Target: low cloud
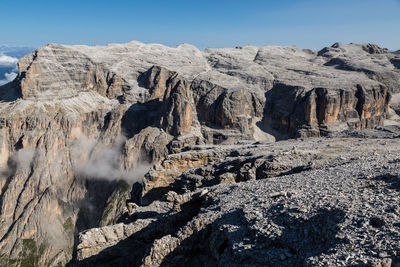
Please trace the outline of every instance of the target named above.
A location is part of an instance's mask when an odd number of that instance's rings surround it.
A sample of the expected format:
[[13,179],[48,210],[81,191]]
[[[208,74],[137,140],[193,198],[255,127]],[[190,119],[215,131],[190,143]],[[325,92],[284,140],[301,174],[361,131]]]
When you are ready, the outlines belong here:
[[119,137],[116,143],[112,145],[104,145],[92,139],[90,139],[84,136],[80,136],[76,141],[72,149],[72,154],[74,158],[74,169],[77,174],[88,179],[107,180],[112,181],[122,179],[130,183],[141,182],[145,174],[150,169],[151,165],[147,163],[138,164],[130,170],[122,170],[121,163],[122,158],[121,153],[121,147],[126,138],[122,137]]
[[81,175],[90,178],[95,178],[105,180],[113,180],[118,178],[119,174],[119,160],[120,156],[117,150],[113,148],[105,148],[98,151],[91,155],[89,159],[85,162],[79,163],[76,167],[76,171]]
[[[25,169],[29,168],[34,158],[36,150],[32,148],[24,148],[17,151],[13,154],[12,154],[7,163],[7,166],[3,166],[0,170],[0,179],[5,178],[13,174],[18,169]],[[5,155],[1,155],[3,156],[7,158],[8,158],[8,153]],[[2,153],[6,153],[3,150]]]
[[17,58],[8,56],[1,53],[0,56],[0,67],[7,67],[12,68],[16,70],[18,60]]
[[119,175],[120,179],[133,183],[138,182],[142,183],[144,176],[150,169],[152,166],[151,164],[147,163],[138,163],[132,170],[126,171],[120,171]]
[[0,86],[12,81],[13,80],[17,77],[17,65],[18,59],[14,57],[9,57],[11,56],[4,55],[4,53],[0,53],[0,68],[2,69],[6,69],[7,72],[4,73],[4,77],[1,77],[1,74],[0,77]]
[[5,73],[4,75],[4,79],[0,79],[0,86],[8,83],[12,81],[17,77],[17,73],[15,72],[11,72],[9,73]]
[[35,151],[35,149],[31,148],[24,148],[22,149],[17,151],[12,157],[12,161],[20,168],[24,168],[29,167],[34,157]]

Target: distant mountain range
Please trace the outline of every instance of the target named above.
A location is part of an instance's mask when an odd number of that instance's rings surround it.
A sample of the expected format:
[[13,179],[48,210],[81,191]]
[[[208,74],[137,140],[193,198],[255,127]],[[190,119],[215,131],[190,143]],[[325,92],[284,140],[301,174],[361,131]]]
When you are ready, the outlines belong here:
[[0,86],[11,81],[16,77],[17,73],[17,65],[18,59],[32,52],[36,48],[19,46],[17,47],[10,46],[0,45]]

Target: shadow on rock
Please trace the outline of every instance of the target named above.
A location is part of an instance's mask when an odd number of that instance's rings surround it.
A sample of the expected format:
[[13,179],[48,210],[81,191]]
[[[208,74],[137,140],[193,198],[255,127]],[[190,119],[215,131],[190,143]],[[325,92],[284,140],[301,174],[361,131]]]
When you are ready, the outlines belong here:
[[162,266],[188,265],[193,266],[233,266],[237,265],[256,266],[306,266],[308,258],[330,253],[330,250],[342,242],[336,236],[338,229],[338,224],[344,221],[344,212],[337,209],[332,210],[322,209],[318,210],[315,215],[308,219],[297,218],[286,213],[279,206],[269,209],[271,219],[279,228],[275,235],[270,236],[262,235],[253,226],[253,222],[245,219],[243,211],[237,210],[224,215],[202,230],[186,239],[174,251],[164,258]]
[[342,210],[336,209],[329,210],[327,209],[318,209],[313,216],[309,218],[304,218],[289,214],[281,213],[284,209],[279,206],[271,208],[274,223],[284,228],[281,235],[271,242],[272,247],[270,249],[272,253],[269,255],[274,255],[273,261],[279,263],[278,257],[283,257],[280,255],[285,255],[285,259],[278,264],[284,266],[297,266],[306,264],[308,258],[330,253],[332,248],[335,248],[337,245],[347,241],[336,238],[336,235],[339,229],[339,224],[344,222],[345,214]]
[[[232,251],[232,245],[235,240],[241,240],[244,235],[248,234],[248,227],[244,224],[245,220],[243,211],[238,209],[223,215],[212,223],[208,225],[202,230],[197,232],[181,242],[182,243],[168,255],[164,259],[160,266],[216,266],[220,265],[225,266],[230,266],[235,265],[238,263],[233,257],[239,256],[237,251]],[[245,264],[252,264],[248,260]],[[230,230],[227,226],[233,226]]]
[[116,186],[116,182],[112,181],[100,180],[85,180],[85,186],[87,191],[84,199],[80,203],[76,204],[79,209],[75,226],[74,233],[74,243],[73,258],[77,257],[76,256],[77,238],[77,234],[82,231],[90,228],[99,227],[106,204],[109,197],[112,193]]
[[128,138],[132,138],[133,136],[137,134],[143,129],[147,127],[155,124],[159,119],[161,115],[159,107],[160,103],[157,98],[156,100],[151,100],[145,103],[136,103],[130,106],[128,110],[124,114],[121,121],[121,126]]
[[[235,266],[239,265],[254,266],[303,266],[309,264],[310,257],[317,257],[322,254],[334,253],[334,248],[347,240],[335,237],[340,229],[338,225],[344,221],[345,213],[338,209],[318,209],[310,215],[294,210],[287,210],[281,205],[275,205],[265,211],[262,217],[247,217],[254,212],[248,213],[241,209],[237,209],[221,215],[215,220],[200,229],[196,225],[206,223],[211,219],[207,217],[195,217],[199,212],[201,207],[208,204],[200,199],[196,199],[183,204],[179,213],[163,216],[152,222],[147,226],[115,245],[104,250],[98,254],[79,262],[78,266],[140,266],[146,256],[166,253],[163,246],[157,248],[156,251],[152,251],[154,242],[168,235],[175,237],[182,236],[188,231],[178,231],[188,224],[194,232],[185,238],[167,255],[163,256],[161,266]],[[140,214],[146,217],[152,214]],[[153,263],[157,265],[157,256]],[[268,232],[260,230],[269,228]]]
[[[75,266],[140,266],[142,263],[142,259],[149,253],[154,241],[161,238],[166,235],[173,235],[182,227],[195,216],[197,215],[200,209],[202,201],[201,199],[195,199],[182,205],[180,212],[172,215],[163,217],[155,221],[151,222],[148,226],[126,238],[115,245],[104,250],[98,254],[88,258],[74,265]],[[141,214],[146,216],[147,214]]]
[[[21,90],[17,80],[15,80],[13,81],[8,83],[1,86],[0,87],[0,102],[12,102],[18,99],[19,98],[21,98]],[[23,75],[20,76],[23,77]]]
[[399,175],[387,174],[382,174],[384,175],[380,175],[372,179],[379,181],[382,181],[386,183],[387,184],[389,189],[394,189],[392,190],[400,191],[400,177]]

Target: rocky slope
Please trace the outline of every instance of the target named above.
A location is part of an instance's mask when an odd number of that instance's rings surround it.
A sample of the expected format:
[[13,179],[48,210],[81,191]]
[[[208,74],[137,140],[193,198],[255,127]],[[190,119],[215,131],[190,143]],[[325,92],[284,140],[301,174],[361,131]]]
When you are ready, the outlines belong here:
[[[311,155],[297,160],[287,155],[288,165],[275,164],[268,154],[249,151],[247,157],[241,154],[246,148],[237,144],[245,140],[267,142],[297,137],[321,137],[348,130],[358,130],[396,123],[396,114],[390,108],[391,96],[399,93],[399,56],[373,45],[336,44],[317,53],[292,47],[245,47],[199,50],[189,44],[171,48],[160,45],[133,42],[103,46],[70,46],[51,44],[40,48],[18,62],[19,75],[13,82],[0,87],[1,192],[0,203],[0,247],[1,263],[5,265],[36,266],[65,264],[73,258],[98,262],[96,255],[109,247],[140,231],[137,240],[126,245],[133,248],[140,244],[146,244],[133,260],[137,263],[158,264],[167,255],[159,256],[159,247],[168,244],[173,252],[194,229],[184,225],[200,213],[204,197],[210,195],[196,189],[223,183],[238,182],[287,175],[292,170],[303,170],[315,160]],[[117,236],[84,238],[92,232],[87,232],[78,240],[78,232],[100,226],[113,231]],[[130,215],[136,202],[143,211],[127,216],[125,202],[129,202]],[[169,201],[159,201],[175,185],[179,194],[170,193],[166,197]],[[165,237],[168,241],[153,246],[152,242]],[[186,233],[179,234],[182,238],[167,235],[178,233],[181,226]],[[250,194],[257,183],[241,190]],[[127,225],[106,226],[124,220]],[[216,218],[211,213],[205,225]],[[138,183],[145,176],[144,185]],[[270,145],[260,145],[261,150]],[[232,156],[232,163],[225,160]]]
[[399,261],[400,246],[398,241],[400,237],[399,178],[400,127],[378,131],[349,132],[329,139],[313,139],[272,143],[251,143],[221,148],[217,146],[201,147],[195,152],[182,152],[187,153],[203,154],[207,157],[214,153],[214,161],[197,168],[191,168],[176,178],[167,191],[149,192],[143,195],[142,206],[136,207],[133,213],[122,218],[118,224],[88,230],[79,235],[77,266],[133,266],[167,266],[171,265],[214,266],[363,266],[367,264],[374,266],[390,266]]

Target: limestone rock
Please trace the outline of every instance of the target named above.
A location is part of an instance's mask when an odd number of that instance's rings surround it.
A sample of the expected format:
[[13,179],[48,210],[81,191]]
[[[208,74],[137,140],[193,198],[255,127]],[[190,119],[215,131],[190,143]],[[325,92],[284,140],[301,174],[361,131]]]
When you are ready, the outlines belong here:
[[[136,252],[137,259],[146,263],[159,263],[168,251],[174,251],[184,236],[203,229],[207,223],[199,219],[184,227],[198,212],[209,196],[193,197],[191,204],[158,201],[163,192],[173,188],[184,193],[221,183],[235,183],[291,174],[314,168],[312,154],[296,160],[287,155],[269,158],[263,155],[243,154],[236,155],[239,148],[256,140],[270,140],[309,136],[334,135],[339,132],[381,127],[390,111],[389,107],[392,93],[398,93],[399,76],[398,55],[372,45],[335,45],[316,53],[294,47],[243,47],[199,50],[187,44],[172,48],[160,45],[132,42],[125,44],[114,44],[90,47],[52,44],[42,47],[20,60],[18,77],[12,82],[0,87],[0,265],[23,265],[33,260],[36,265],[52,265],[65,264],[71,259],[74,249],[74,239],[79,231],[120,222],[131,222],[136,217],[143,224],[105,228],[104,236],[91,237],[79,246],[81,259],[92,256],[145,227],[136,242],[147,245]],[[223,257],[218,254],[219,249],[226,246],[223,232],[213,237],[210,255],[215,258]],[[129,196],[147,205],[130,216],[124,213]],[[154,214],[155,209],[175,214],[155,223],[162,228],[156,231],[146,226],[164,216]],[[131,183],[137,185],[133,197],[129,191]],[[183,229],[178,236],[173,236],[177,227]],[[121,186],[120,179],[126,180],[129,186]],[[141,255],[148,249],[152,255]],[[391,136],[396,135],[396,131],[390,130]],[[148,241],[148,233],[154,243]],[[103,240],[111,240],[105,246]]]
[[[399,216],[399,208],[392,202],[399,199],[398,154],[399,150],[398,137],[385,136],[383,131],[374,131],[378,139],[369,139],[373,136],[366,130],[365,137],[319,138],[271,143],[245,144],[223,149],[218,146],[204,148],[197,153],[221,153],[226,160],[213,162],[189,170],[180,175],[164,194],[160,193],[157,198],[151,197],[152,201],[139,208],[123,226],[133,230],[127,235],[107,238],[108,234],[117,232],[121,225],[92,229],[80,235],[78,249],[78,266],[114,264],[132,264],[140,266],[205,265],[296,266],[300,265],[317,266],[347,266],[351,265],[390,266],[399,248],[397,240],[400,234],[396,220]],[[226,179],[219,179],[224,173],[240,177],[241,170],[250,165],[255,167],[255,180],[238,178],[226,183]],[[375,220],[377,210],[385,210],[380,215],[386,224],[379,224],[379,230],[369,222]],[[144,211],[151,212],[152,216],[143,220]],[[145,194],[144,199],[150,197]]]
[[266,114],[266,122],[273,128],[285,135],[290,137],[313,136],[319,136],[329,132],[335,132],[346,129],[353,129],[374,128],[382,126],[389,108],[391,96],[386,87],[382,85],[375,87],[363,88],[360,84],[349,90],[342,89],[336,90],[329,90],[325,88],[317,88],[307,92],[304,87],[292,86],[287,86],[282,84],[278,84],[267,93]]

